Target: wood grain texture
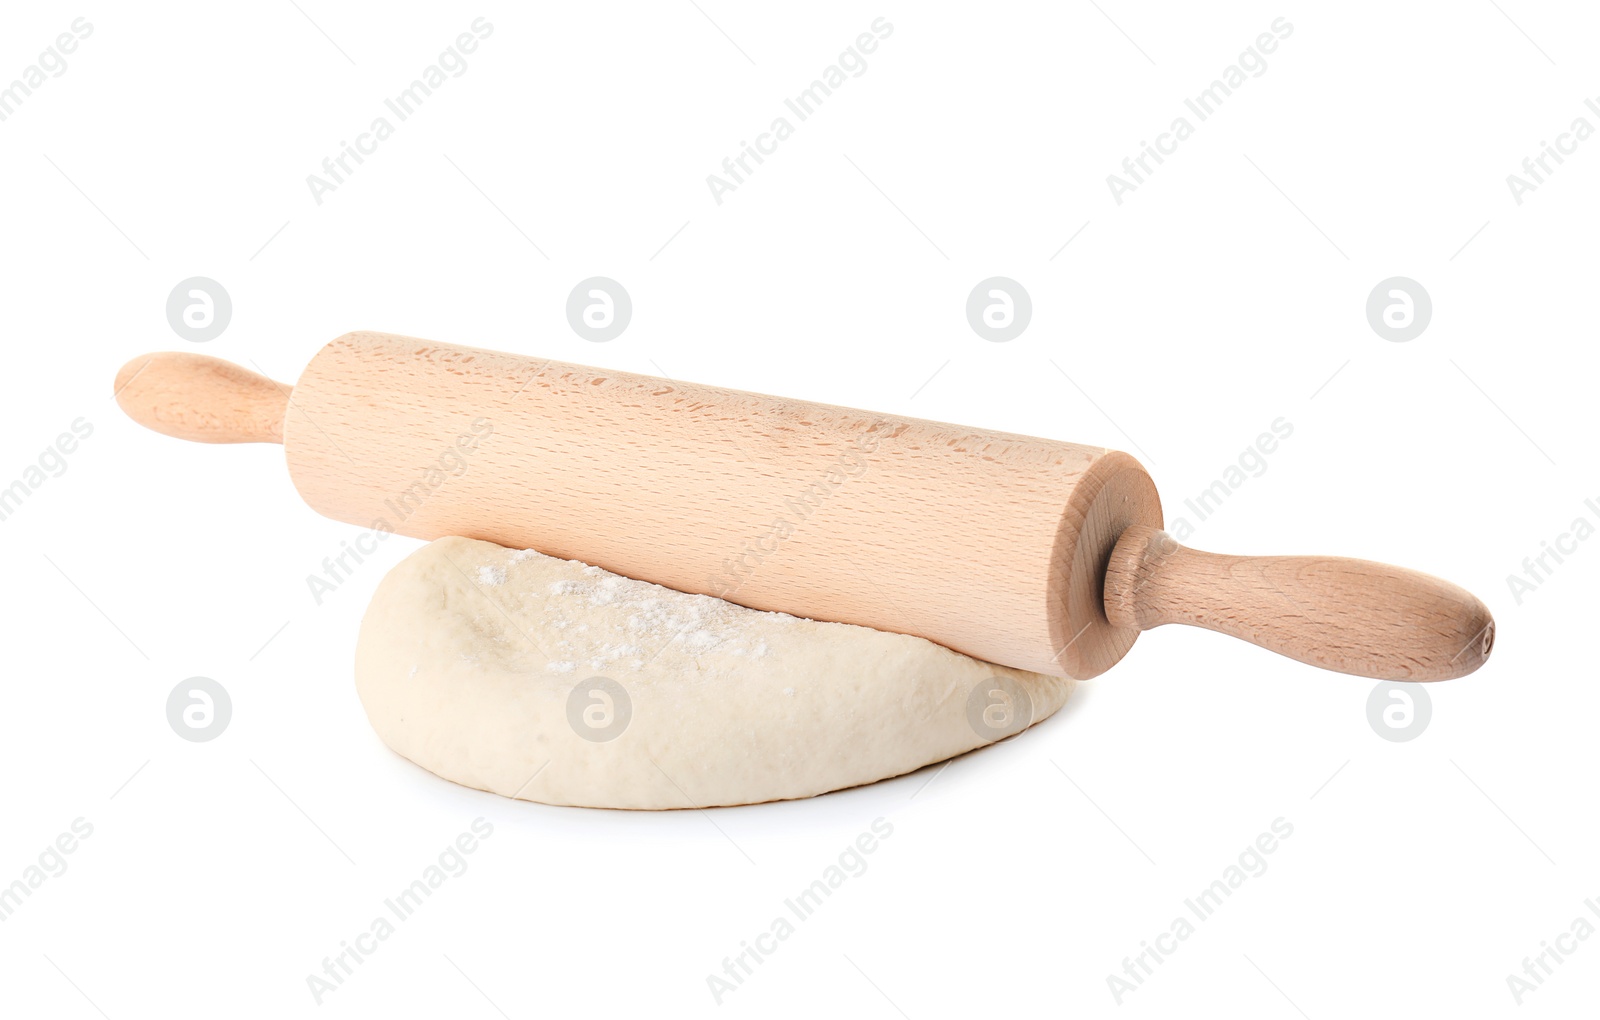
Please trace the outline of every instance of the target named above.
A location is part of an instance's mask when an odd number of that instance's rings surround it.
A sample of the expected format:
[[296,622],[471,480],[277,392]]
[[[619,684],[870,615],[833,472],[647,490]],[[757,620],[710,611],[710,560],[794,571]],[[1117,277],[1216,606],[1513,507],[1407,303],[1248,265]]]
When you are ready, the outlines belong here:
[[1179,622],[1227,633],[1321,668],[1391,680],[1439,680],[1469,674],[1487,660],[1495,629],[1486,607],[1468,592],[1437,578],[1373,562],[1321,557],[1236,557],[1187,550],[1163,531],[1160,500],[1146,471],[1127,454],[1100,448],[868,412],[377,333],[350,333],[323,347],[293,389],[216,358],[172,352],[130,361],[117,376],[116,398],[130,416],[160,433],[203,442],[284,442],[291,478],[309,505],[333,519],[428,540],[457,535],[595,564],[616,573],[760,609],[920,636],[986,661],[1086,680],[1120,660],[1142,629]]
[[373,333],[351,333],[331,342],[313,360],[297,384],[284,431],[290,474],[307,503],[330,518],[427,539],[457,534],[599,565],[616,573],[767,610],[921,636],[978,658],[1048,674],[1088,678],[1111,666],[1131,645],[1138,630],[1111,626],[1104,614],[1100,580],[1116,538],[1130,523],[1161,525],[1160,501],[1146,472],[1121,452]]
[[1362,560],[1326,557],[1228,556],[1187,549],[1166,533],[1147,526],[1133,526],[1121,536],[1110,559],[1106,579],[1106,613],[1116,626],[1145,630],[1168,623],[1190,624],[1233,636],[1320,668],[1382,679],[1426,681],[1456,678],[1476,670],[1487,658],[1493,645],[1494,622],[1487,608],[1472,594],[1446,581],[1410,570]]
[[283,442],[283,418],[291,388],[232,363],[209,356],[190,353],[169,352],[148,354],[130,361],[117,373],[113,393],[119,405],[131,418],[150,429],[176,438],[207,443]]

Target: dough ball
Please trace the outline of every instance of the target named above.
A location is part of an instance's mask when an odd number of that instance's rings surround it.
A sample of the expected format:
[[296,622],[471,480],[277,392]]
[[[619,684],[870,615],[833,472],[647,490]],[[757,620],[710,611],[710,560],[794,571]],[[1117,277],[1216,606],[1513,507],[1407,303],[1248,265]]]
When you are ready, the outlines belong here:
[[357,690],[376,732],[394,751],[444,778],[477,789],[548,804],[637,809],[704,807],[806,797],[900,775],[1013,734],[1057,711],[1074,681],[996,666],[915,637],[761,611],[612,574],[594,566],[453,536],[434,541],[400,563],[380,583],[362,623],[356,657]]

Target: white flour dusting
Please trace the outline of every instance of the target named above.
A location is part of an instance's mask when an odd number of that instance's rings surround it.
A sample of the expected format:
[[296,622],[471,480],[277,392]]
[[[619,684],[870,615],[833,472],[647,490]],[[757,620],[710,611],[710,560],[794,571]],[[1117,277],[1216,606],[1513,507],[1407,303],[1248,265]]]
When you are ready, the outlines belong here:
[[759,660],[771,651],[758,632],[774,618],[797,619],[786,614],[751,611],[711,596],[690,594],[611,573],[596,566],[582,565],[581,578],[549,582],[539,591],[520,589],[516,565],[541,555],[534,550],[507,551],[504,566],[481,566],[476,577],[482,586],[505,589],[528,609],[542,614],[544,624],[563,635],[555,649],[560,656],[544,665],[549,672],[565,674],[577,671],[638,670],[669,644],[677,643],[691,655],[716,654],[701,660],[708,676],[723,672],[716,666],[722,655]]
[[497,586],[504,583],[506,575],[505,569],[488,565],[478,567],[477,578],[479,584],[487,586]]

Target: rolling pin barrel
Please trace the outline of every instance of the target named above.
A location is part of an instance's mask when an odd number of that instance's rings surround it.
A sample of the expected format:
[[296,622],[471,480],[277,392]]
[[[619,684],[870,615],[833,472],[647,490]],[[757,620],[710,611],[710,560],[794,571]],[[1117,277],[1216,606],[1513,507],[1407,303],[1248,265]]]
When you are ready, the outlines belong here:
[[292,389],[216,359],[174,353],[135,359],[117,376],[118,400],[132,417],[165,434],[208,442],[283,441],[292,480],[309,506],[336,520],[427,540],[456,534],[591,563],[624,575],[761,609],[917,635],[982,659],[1044,673],[1088,678],[1114,665],[1142,629],[1178,621],[1222,631],[1325,668],[1395,679],[1438,679],[1472,672],[1488,654],[1493,624],[1481,602],[1450,584],[1397,568],[1330,559],[1218,557],[1183,549],[1164,536],[1160,503],[1150,476],[1131,456],[1102,448],[981,430],[376,333],[349,333],[320,350]]
[[1115,663],[1136,636],[1105,621],[1098,580],[1117,535],[1131,523],[1162,523],[1154,485],[1133,458],[1113,451],[379,334],[353,332],[323,347],[300,377],[284,433],[290,474],[305,501],[328,517],[427,539],[458,534],[590,563],[621,574],[755,608],[921,636],[982,659],[1053,674],[1094,675]]

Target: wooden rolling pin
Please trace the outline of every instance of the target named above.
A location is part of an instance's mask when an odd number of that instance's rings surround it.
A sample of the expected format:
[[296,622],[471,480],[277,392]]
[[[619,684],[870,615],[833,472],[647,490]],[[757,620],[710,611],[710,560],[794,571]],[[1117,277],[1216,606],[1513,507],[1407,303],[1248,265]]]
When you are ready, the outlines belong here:
[[1317,667],[1378,678],[1434,681],[1468,674],[1486,661],[1494,624],[1484,604],[1459,587],[1423,574],[1365,561],[1319,557],[1224,557],[1182,548],[1166,534],[1154,482],[1136,460],[1123,452],[597,369],[379,333],[355,332],[336,339],[317,353],[293,389],[216,358],[164,352],[133,359],[116,376],[116,400],[133,419],[161,433],[202,442],[282,442],[292,480],[310,507],[336,520],[424,539],[461,535],[595,564],[624,575],[761,609],[917,635],[978,658],[1038,672],[1088,679],[1120,660],[1141,630],[1179,622],[1227,633]]

